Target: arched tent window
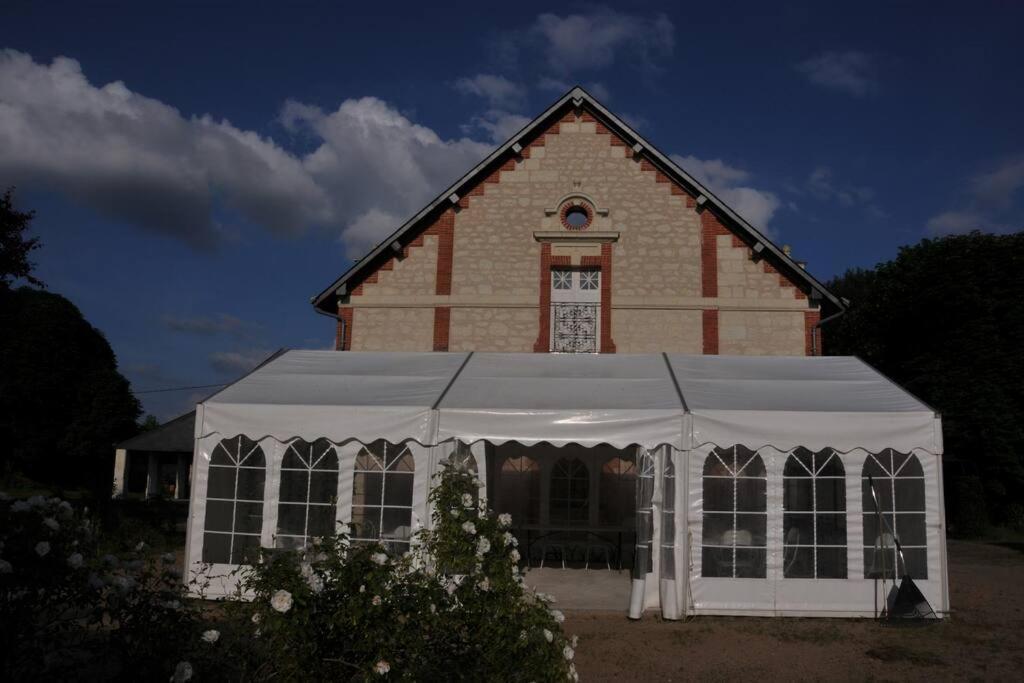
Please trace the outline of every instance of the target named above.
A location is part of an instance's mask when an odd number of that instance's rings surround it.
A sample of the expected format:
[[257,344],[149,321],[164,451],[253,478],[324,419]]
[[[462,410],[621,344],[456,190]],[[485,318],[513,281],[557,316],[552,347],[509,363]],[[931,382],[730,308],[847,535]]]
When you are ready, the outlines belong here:
[[246,564],[254,561],[262,533],[264,488],[266,475],[265,456],[259,444],[245,436],[241,435],[220,441],[211,453],[208,475],[202,561],[207,563],[230,564]]
[[783,533],[784,542],[783,567],[785,578],[847,578],[845,471],[838,454],[829,448],[815,453],[799,447],[787,459],[783,476],[783,508],[784,512]]
[[[500,468],[495,477],[495,489],[490,494],[497,512],[511,514],[514,526],[539,523],[539,518],[541,494],[540,465],[535,459],[526,455],[515,453],[513,449],[510,455],[499,460]],[[499,455],[507,449],[522,448],[512,444],[498,446]]]
[[635,492],[637,471],[634,456],[628,452],[612,457],[604,462],[601,468],[598,493],[599,501],[599,523],[606,526],[622,526],[631,528],[635,526],[636,504]]
[[338,459],[335,446],[325,439],[319,439],[312,443],[299,439],[288,444],[282,461],[276,542],[277,547],[290,548],[300,548],[306,545],[310,537],[331,535],[335,530],[338,471]]
[[[878,578],[884,574],[890,578],[906,572],[916,579],[927,579],[927,554],[924,474],[917,456],[888,449],[879,454],[869,454],[862,471],[865,578]],[[883,521],[880,528],[873,495],[869,483],[869,476],[872,481]],[[898,556],[892,531],[903,548],[903,563],[896,567]]]
[[413,455],[406,444],[394,444],[382,440],[378,440],[361,448],[355,459],[352,509],[353,539],[366,541],[383,540],[394,550],[400,552],[407,549],[411,535],[413,483],[415,466]]
[[549,515],[552,522],[585,523],[589,518],[589,473],[585,464],[579,459],[562,458],[555,463],[551,477],[550,502]]
[[758,453],[738,445],[728,449],[716,448],[706,459],[703,471],[702,577],[766,578],[766,499],[767,481],[764,463]]

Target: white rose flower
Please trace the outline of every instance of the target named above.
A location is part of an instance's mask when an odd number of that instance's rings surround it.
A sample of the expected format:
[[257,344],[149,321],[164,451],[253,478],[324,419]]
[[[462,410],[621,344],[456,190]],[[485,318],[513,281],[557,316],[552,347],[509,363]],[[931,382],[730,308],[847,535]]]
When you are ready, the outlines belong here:
[[478,542],[477,547],[476,554],[481,557],[487,553],[491,548],[490,540],[485,537],[481,537]]
[[351,527],[346,523],[338,523],[337,533],[343,535],[349,535],[351,532]]
[[22,500],[18,500],[13,503],[11,507],[11,512],[23,512],[28,511],[31,507],[27,502]]
[[58,506],[61,516],[65,517],[69,517],[72,515],[73,511],[71,504],[66,501],[62,501]]
[[73,569],[79,569],[83,564],[83,556],[79,553],[76,552],[69,556],[67,560],[67,564]]
[[359,590],[360,593],[365,593],[365,585],[360,585]]
[[50,551],[50,544],[45,541],[41,541],[35,545],[35,552],[41,557],[46,556]]
[[522,630],[519,635],[519,640],[524,641],[526,641],[528,637],[526,631]]
[[574,649],[575,648],[579,645],[578,644],[579,639],[577,635],[573,635],[571,639],[571,645]]
[[551,614],[554,618],[556,622],[561,623],[565,621],[565,616],[561,611],[557,610],[551,610]]
[[182,661],[177,664],[173,675],[170,680],[173,683],[183,683],[190,680],[193,675],[193,669],[190,663],[186,661]]
[[512,522],[512,516],[508,513],[503,513],[498,516],[498,521],[500,526],[505,527],[509,527]]
[[574,657],[574,650],[570,646],[566,645],[563,649],[563,655],[565,659],[571,661]]
[[549,630],[544,628],[543,633],[544,637],[547,642],[551,643],[553,640],[553,633]]
[[27,504],[31,507],[42,507],[46,505],[46,498],[40,495],[36,495],[31,497],[27,500]]
[[384,553],[375,553],[371,555],[371,560],[375,563],[382,566],[386,564],[388,560],[388,556]]
[[204,642],[212,644],[217,642],[220,636],[220,632],[215,629],[211,629],[203,632],[201,638]]
[[569,668],[569,679],[573,681],[574,683],[578,682],[579,678],[578,674],[575,667],[574,663],[570,663]]
[[450,510],[450,515],[454,518],[458,518],[459,514],[459,510],[454,508]]
[[60,529],[60,525],[57,520],[51,517],[48,517],[43,520],[43,524],[49,528],[53,531],[57,531]]
[[473,497],[468,493],[464,493],[461,498],[462,504],[465,508],[472,508],[474,504]]
[[514,563],[518,563],[521,557],[520,553],[514,549],[509,554],[510,560]]
[[0,559],[0,574],[9,574],[13,572],[13,568],[10,562],[4,559]]
[[486,592],[490,590],[490,585],[489,578],[486,577],[478,583],[478,588],[482,591]]
[[471,535],[475,535],[477,533],[475,525],[472,522],[468,521],[462,524],[462,529],[467,533]]
[[380,596],[378,595],[374,595],[371,602],[375,606],[379,606],[382,604],[382,600]]
[[257,612],[252,615],[251,620],[253,624],[259,624],[261,621],[261,614]]
[[389,663],[385,660],[379,660],[374,666],[374,672],[380,675],[385,675],[390,671],[390,667]]
[[293,599],[291,593],[282,589],[275,592],[271,599],[270,603],[273,609],[280,613],[286,613],[293,607]]

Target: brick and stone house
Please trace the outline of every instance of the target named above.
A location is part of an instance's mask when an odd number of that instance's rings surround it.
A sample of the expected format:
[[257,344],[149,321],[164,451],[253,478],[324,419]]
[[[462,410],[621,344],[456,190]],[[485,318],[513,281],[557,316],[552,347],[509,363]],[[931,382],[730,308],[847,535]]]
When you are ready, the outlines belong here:
[[821,355],[821,322],[842,312],[845,305],[799,264],[581,88],[574,88],[355,264],[312,301],[317,311],[337,318],[336,349],[363,351],[452,351],[636,353],[655,352],[743,355]]

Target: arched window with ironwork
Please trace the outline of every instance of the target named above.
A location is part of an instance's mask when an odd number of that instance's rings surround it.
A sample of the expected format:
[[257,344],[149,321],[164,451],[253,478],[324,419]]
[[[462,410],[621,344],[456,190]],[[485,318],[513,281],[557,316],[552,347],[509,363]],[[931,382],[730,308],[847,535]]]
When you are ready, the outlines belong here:
[[767,478],[764,462],[758,454],[743,446],[736,445],[730,448],[716,448],[704,461],[703,476],[702,577],[766,578]]
[[282,460],[277,528],[275,543],[278,548],[300,548],[305,546],[311,537],[330,535],[335,532],[338,475],[338,459],[335,446],[326,439],[318,439],[313,444],[299,438],[288,444]]
[[408,548],[412,532],[412,503],[415,466],[414,457],[407,444],[394,444],[381,439],[362,447],[356,456],[354,470],[352,513],[353,539],[359,541],[382,540],[396,552],[402,552]]
[[785,578],[847,578],[846,492],[845,470],[838,454],[832,448],[813,453],[806,448],[797,448],[787,459],[783,474],[783,574]]
[[[865,578],[894,577],[905,572],[916,579],[928,579],[927,557],[925,479],[921,463],[915,455],[887,449],[878,454],[869,454],[862,470]],[[896,547],[897,540],[902,548],[902,559]],[[869,483],[874,485],[874,494]]]
[[551,476],[549,516],[553,522],[582,524],[589,520],[589,509],[590,491],[589,472],[587,466],[578,458],[561,458],[554,465]]
[[202,561],[208,563],[233,564],[247,564],[255,561],[262,532],[264,493],[266,474],[265,454],[258,443],[242,435],[219,441],[212,451],[208,473]]

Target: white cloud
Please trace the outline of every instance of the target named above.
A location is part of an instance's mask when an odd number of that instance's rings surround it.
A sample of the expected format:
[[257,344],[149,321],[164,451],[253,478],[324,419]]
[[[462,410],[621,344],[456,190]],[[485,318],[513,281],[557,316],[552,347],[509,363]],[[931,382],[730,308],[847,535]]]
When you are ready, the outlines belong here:
[[194,334],[204,336],[226,335],[238,338],[248,338],[259,332],[259,326],[245,321],[225,313],[221,313],[215,316],[178,316],[170,314],[162,315],[160,321],[162,326],[170,331]]
[[500,110],[489,110],[480,115],[473,117],[470,122],[461,129],[468,134],[476,130],[483,130],[494,143],[502,143],[509,139],[531,121],[529,117]]
[[671,155],[672,160],[706,186],[732,209],[753,225],[770,234],[769,223],[782,203],[774,192],[758,189],[745,184],[750,180],[749,172],[730,165],[719,159],[704,160],[694,156]]
[[858,51],[828,51],[797,64],[795,68],[813,83],[823,87],[843,92],[858,97],[863,97],[876,91],[878,87],[874,74],[875,70],[874,59],[866,53]]
[[862,208],[872,217],[881,218],[887,215],[876,202],[876,194],[873,188],[845,183],[840,183],[835,180],[833,170],[826,166],[819,166],[812,170],[807,179],[805,187],[809,194],[820,201],[836,201],[841,207],[852,208]]
[[216,352],[211,354],[209,359],[212,367],[217,371],[227,374],[240,374],[248,372],[269,357],[272,352],[265,349],[246,349],[248,350],[236,351]]
[[533,47],[539,47],[544,53],[548,66],[557,73],[563,74],[582,69],[595,69],[611,66],[621,54],[627,53],[643,65],[650,66],[653,59],[671,54],[674,47],[674,26],[665,14],[658,14],[652,17],[622,13],[606,8],[596,8],[587,12],[560,16],[550,13],[540,14],[528,32]]
[[48,65],[36,63],[27,54],[5,49],[0,56],[0,182],[49,188],[66,194],[106,216],[170,234],[198,246],[207,246],[219,240],[219,228],[212,217],[215,206],[223,206],[278,233],[294,233],[309,223],[329,221],[332,209],[327,196],[304,169],[301,161],[266,138],[207,116],[184,118],[175,108],[133,92],[119,81],[98,88],[87,81],[78,62],[61,56]]
[[[387,233],[484,156],[493,146],[473,139],[446,140],[427,127],[415,123],[388,104],[373,97],[346,100],[333,112],[292,100],[286,103],[279,119],[288,132],[307,136],[315,149],[304,157],[288,151],[271,139],[207,116],[186,118],[170,105],[134,92],[120,81],[101,86],[90,84],[77,61],[61,57],[48,65],[35,62],[29,55],[9,50],[0,53],[0,186],[17,183],[23,187],[60,192],[106,216],[174,237],[200,248],[218,244],[234,226],[222,224],[238,218],[280,234],[295,234],[311,226],[336,231],[352,249],[370,244]],[[489,118],[485,128],[492,137],[509,125],[511,119]]]
[[472,77],[464,77],[457,80],[454,85],[458,91],[484,98],[492,108],[516,108],[523,105],[526,94],[526,88],[502,76],[490,74],[478,74]]
[[1024,224],[1023,212],[1016,205],[1017,196],[1024,187],[1024,158],[1015,158],[1003,162],[992,169],[975,175],[968,180],[966,195],[961,207],[942,212],[930,218],[926,223],[927,232],[937,235],[965,233],[974,230],[1000,233],[1020,229]]

